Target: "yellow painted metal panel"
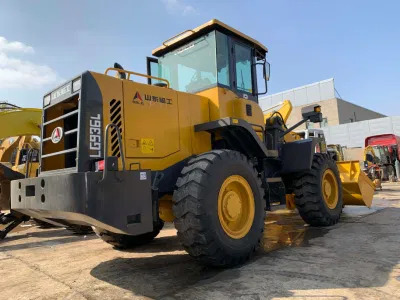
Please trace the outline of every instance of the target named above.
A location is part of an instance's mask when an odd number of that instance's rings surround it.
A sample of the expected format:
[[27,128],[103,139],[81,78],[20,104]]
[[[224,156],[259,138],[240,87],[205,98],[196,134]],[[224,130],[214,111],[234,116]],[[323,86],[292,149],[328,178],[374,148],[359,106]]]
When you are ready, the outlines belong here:
[[[125,146],[126,153],[126,157],[137,158],[151,157],[152,158],[161,158],[172,154],[180,150],[179,139],[179,126],[178,103],[177,92],[171,89],[147,85],[126,80],[123,81],[125,138],[127,142]],[[142,142],[146,141],[152,141],[152,147],[153,151]],[[140,141],[140,147],[136,147],[138,141]]]
[[[191,156],[211,150],[211,141],[210,134],[206,132],[194,132],[194,125],[210,121],[209,99],[205,97],[176,91],[168,88],[153,86],[127,80],[123,80],[102,74],[92,72],[101,90],[103,101],[103,125],[110,123],[110,104],[111,99],[121,100],[122,110],[122,139],[126,160],[126,169],[130,169],[132,162],[132,170],[139,163],[142,168],[154,170],[163,170]],[[119,159],[119,170],[122,166]],[[109,146],[109,154],[112,151]],[[152,145],[149,145],[150,140]]]
[[[220,87],[216,87],[200,92],[196,95],[200,95],[210,99],[210,121],[216,120],[227,117],[231,117],[245,120],[251,124],[259,126],[261,131],[264,126],[264,116],[262,110],[258,104],[254,101],[238,97],[235,93],[228,89]],[[251,106],[251,116],[248,116],[246,110],[247,105]]]

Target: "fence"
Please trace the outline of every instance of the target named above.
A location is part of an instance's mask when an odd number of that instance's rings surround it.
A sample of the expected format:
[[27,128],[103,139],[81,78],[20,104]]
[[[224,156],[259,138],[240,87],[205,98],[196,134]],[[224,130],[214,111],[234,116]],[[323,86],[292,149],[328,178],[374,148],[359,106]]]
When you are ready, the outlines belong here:
[[364,142],[366,137],[374,135],[385,134],[394,134],[400,136],[400,116],[394,116],[392,117],[387,117],[369,120],[326,127],[323,128],[327,142],[327,143],[332,144],[340,144],[344,146],[351,147],[364,147]]

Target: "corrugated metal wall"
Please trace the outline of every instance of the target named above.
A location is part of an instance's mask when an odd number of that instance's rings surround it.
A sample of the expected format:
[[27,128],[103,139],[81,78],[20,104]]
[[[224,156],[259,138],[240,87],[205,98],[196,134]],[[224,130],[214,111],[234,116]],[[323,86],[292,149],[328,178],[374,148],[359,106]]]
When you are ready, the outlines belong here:
[[326,137],[327,143],[332,144],[340,144],[344,146],[351,147],[364,147],[364,141],[366,137],[374,135],[383,134],[394,134],[400,136],[400,116],[395,116],[391,117],[387,117],[351,123],[343,124],[335,126],[331,126],[323,128]]
[[308,104],[313,103],[319,101],[335,98],[334,78],[321,81],[289,90],[274,94],[264,97],[259,97],[259,102],[262,109],[264,110],[283,101],[284,100],[289,99],[292,103],[293,106],[299,106]]

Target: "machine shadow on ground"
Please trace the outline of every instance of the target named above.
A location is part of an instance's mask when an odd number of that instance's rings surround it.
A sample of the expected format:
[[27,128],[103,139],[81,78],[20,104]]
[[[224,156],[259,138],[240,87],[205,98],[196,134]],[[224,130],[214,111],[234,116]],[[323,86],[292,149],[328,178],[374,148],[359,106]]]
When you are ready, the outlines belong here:
[[[52,229],[40,229],[40,231],[30,232],[31,231],[23,232],[19,232],[19,234],[7,236],[7,238],[3,240],[0,240],[0,251],[8,251],[21,250],[31,248],[37,248],[45,246],[50,246],[78,242],[82,241],[82,239],[91,240],[97,238],[95,234],[83,235],[79,235],[75,234],[68,230],[61,228],[56,228]],[[40,239],[39,241],[29,242],[14,244],[9,244],[17,241],[26,239],[31,238]]]
[[[268,281],[272,290],[275,285],[278,289],[269,293],[266,298],[294,296],[293,292],[288,289],[282,289],[281,281],[296,282],[296,286],[302,290],[334,288],[348,288],[377,287],[384,286],[388,279],[390,273],[398,260],[391,260],[386,257],[387,251],[379,246],[371,253],[364,245],[357,245],[358,239],[348,241],[342,246],[338,243],[343,232],[349,231],[355,234],[350,227],[362,224],[361,217],[354,218],[354,224],[340,223],[336,226],[328,228],[313,228],[305,225],[297,214],[275,213],[269,215],[266,223],[263,246],[249,262],[243,266],[232,269],[221,269],[202,266],[196,262],[183,252],[134,258],[118,258],[98,264],[91,272],[91,276],[132,292],[136,295],[157,298],[164,298],[170,296],[177,299],[190,297],[193,291],[207,291],[216,287],[228,295],[236,297],[256,295],[260,295],[260,291],[252,291],[259,280],[261,286]],[[182,250],[175,235],[156,239],[152,244],[140,247],[131,251],[138,253],[152,253]],[[330,266],[325,262],[333,258],[321,248],[321,244],[331,248],[337,240],[335,248],[327,251],[341,252],[340,247],[347,247],[346,243],[360,249],[359,258],[346,257]],[[379,229],[374,231],[373,226],[366,225],[371,228],[359,228],[379,235]],[[375,254],[381,257],[381,261],[374,261]],[[311,264],[312,268],[306,269],[304,264]],[[320,238],[316,244],[311,241],[316,238]],[[373,272],[377,273],[366,276],[366,272]],[[396,213],[400,217],[400,208]],[[370,266],[373,270],[365,270]],[[382,210],[372,214],[379,214]],[[321,297],[320,292],[316,296]],[[348,271],[349,265],[352,270]]]

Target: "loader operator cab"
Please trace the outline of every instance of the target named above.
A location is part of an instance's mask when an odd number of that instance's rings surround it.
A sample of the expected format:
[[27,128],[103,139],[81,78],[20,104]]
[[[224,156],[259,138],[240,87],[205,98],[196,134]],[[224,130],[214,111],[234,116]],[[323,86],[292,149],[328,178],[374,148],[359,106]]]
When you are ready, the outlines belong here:
[[[147,58],[147,65],[148,75],[162,78],[168,80],[172,89],[183,92],[195,94],[214,87],[221,87],[231,90],[240,98],[257,101],[260,94],[267,94],[267,82],[269,78],[269,65],[265,57],[267,48],[258,42],[217,20],[211,21],[195,29],[185,31],[164,42],[162,46],[154,50],[152,54],[158,58]],[[163,84],[162,82],[149,78],[148,83],[158,85]]]

